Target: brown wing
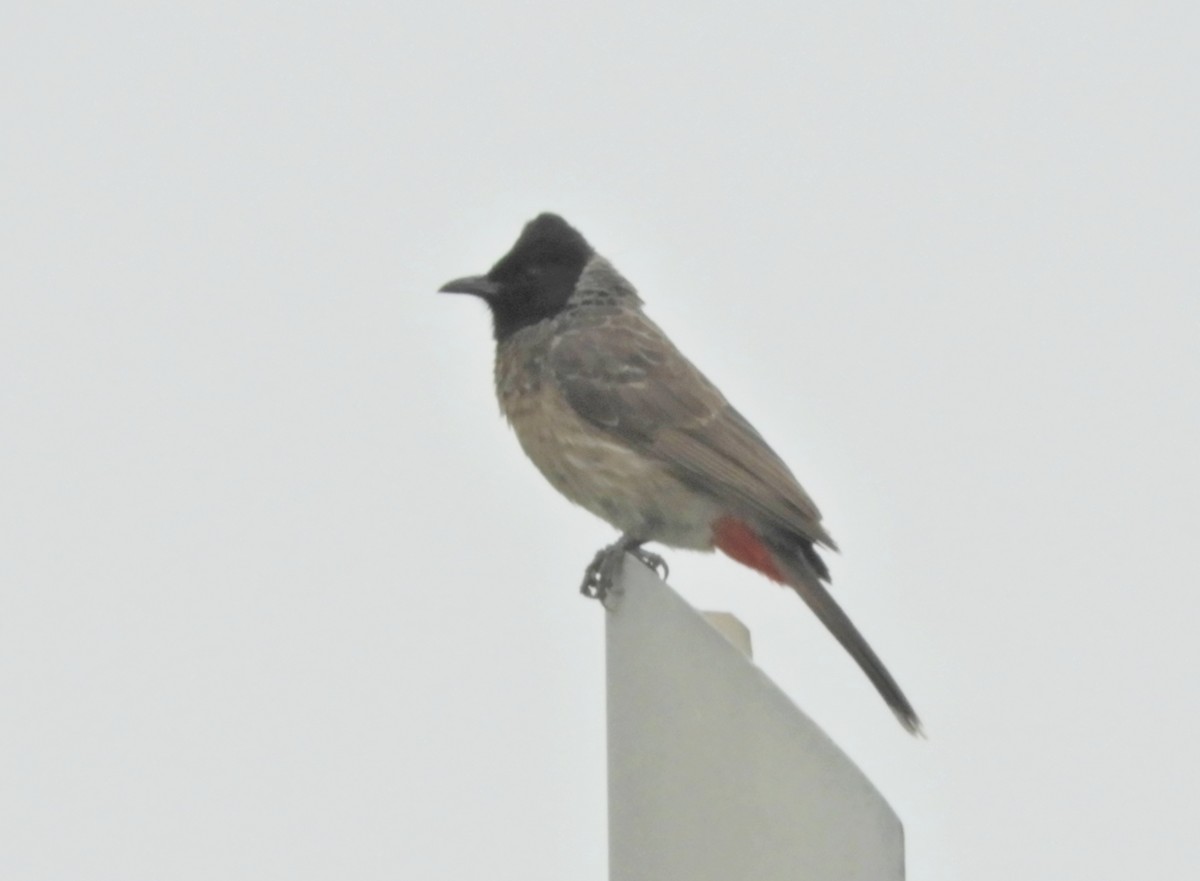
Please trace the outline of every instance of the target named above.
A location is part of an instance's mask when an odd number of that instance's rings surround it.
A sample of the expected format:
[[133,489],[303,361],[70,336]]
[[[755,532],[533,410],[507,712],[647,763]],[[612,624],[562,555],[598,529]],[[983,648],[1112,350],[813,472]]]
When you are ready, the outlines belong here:
[[624,314],[599,324],[565,332],[557,340],[549,355],[553,372],[568,402],[583,418],[623,442],[669,465],[682,479],[751,516],[830,547],[836,547],[820,523],[820,512],[784,463],[707,378],[678,351],[657,326],[642,315]]

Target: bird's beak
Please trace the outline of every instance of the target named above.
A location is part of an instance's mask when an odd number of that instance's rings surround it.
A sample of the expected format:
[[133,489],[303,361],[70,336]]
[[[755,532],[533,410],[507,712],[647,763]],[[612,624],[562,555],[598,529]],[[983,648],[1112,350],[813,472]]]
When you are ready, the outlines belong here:
[[438,291],[444,293],[457,293],[474,295],[486,299],[497,296],[500,292],[500,287],[498,283],[491,280],[486,276],[470,276],[451,281],[443,285]]

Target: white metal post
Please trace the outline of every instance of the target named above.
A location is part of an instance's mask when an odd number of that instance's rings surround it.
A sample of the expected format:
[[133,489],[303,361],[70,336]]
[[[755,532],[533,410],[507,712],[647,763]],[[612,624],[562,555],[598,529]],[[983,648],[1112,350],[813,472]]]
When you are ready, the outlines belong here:
[[619,585],[622,594],[609,600],[607,635],[610,881],[903,881],[903,835],[900,820],[862,772],[766,675],[654,574],[627,555]]

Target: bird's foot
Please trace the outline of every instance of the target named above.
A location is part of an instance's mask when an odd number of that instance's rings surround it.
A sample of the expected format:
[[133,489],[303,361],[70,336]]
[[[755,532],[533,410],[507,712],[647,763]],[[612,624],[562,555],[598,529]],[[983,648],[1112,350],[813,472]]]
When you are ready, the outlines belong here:
[[597,552],[593,560],[586,570],[580,590],[584,596],[597,599],[604,603],[615,584],[615,580],[625,553],[629,553],[642,563],[656,572],[661,571],[661,577],[665,579],[670,571],[666,562],[661,556],[642,549],[641,542],[624,535],[622,538]]
[[644,565],[652,570],[659,575],[661,579],[665,581],[669,575],[669,568],[665,559],[661,556],[648,551],[640,547],[634,547],[627,550]]
[[599,550],[585,571],[580,591],[586,597],[599,600],[603,604],[614,585],[615,577],[626,549],[619,541]]

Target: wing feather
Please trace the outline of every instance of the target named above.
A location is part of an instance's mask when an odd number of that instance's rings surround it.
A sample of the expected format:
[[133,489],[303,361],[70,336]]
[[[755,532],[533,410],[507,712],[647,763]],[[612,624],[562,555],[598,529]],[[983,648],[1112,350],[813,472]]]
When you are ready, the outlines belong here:
[[603,322],[561,333],[550,352],[552,372],[573,409],[585,420],[620,441],[666,464],[684,481],[759,520],[829,547],[837,547],[821,524],[819,510],[779,456],[703,374],[643,315],[626,313]]

